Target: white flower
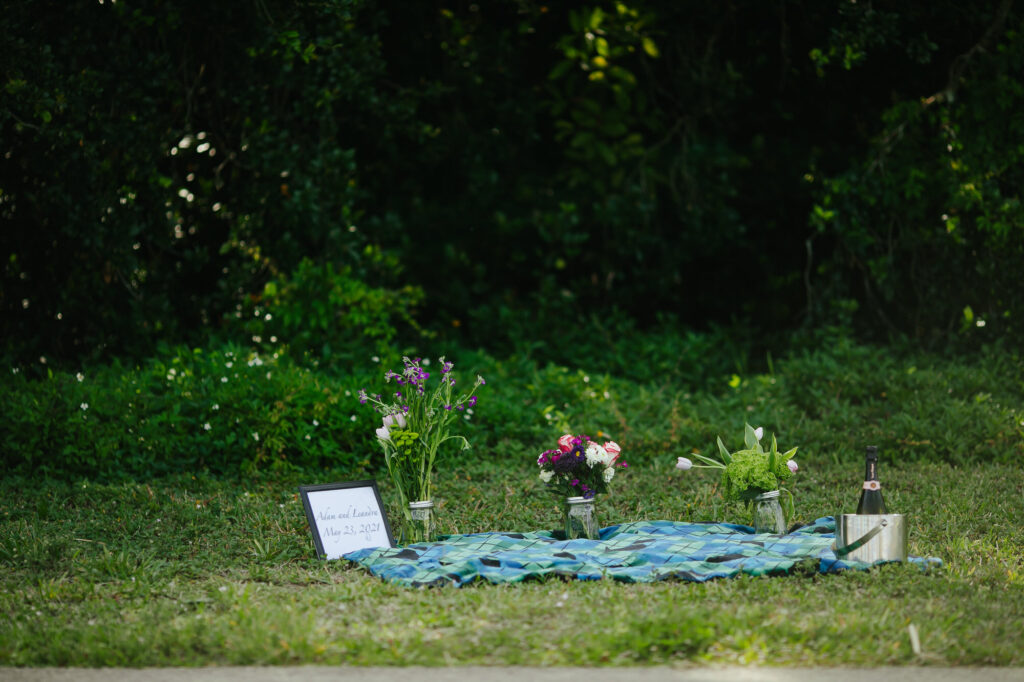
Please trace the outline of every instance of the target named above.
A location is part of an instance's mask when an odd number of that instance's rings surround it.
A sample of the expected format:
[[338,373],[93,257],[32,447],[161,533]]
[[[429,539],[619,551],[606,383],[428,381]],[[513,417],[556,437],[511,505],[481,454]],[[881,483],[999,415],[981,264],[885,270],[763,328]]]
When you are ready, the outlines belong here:
[[620,454],[621,452],[621,447],[613,441],[604,442],[604,448],[609,455],[610,459],[605,463],[609,465],[613,464]]
[[787,461],[787,466],[790,470],[791,472],[795,473],[798,469],[799,468],[797,464],[794,459],[793,461],[792,459]]
[[314,419],[312,421],[312,425],[315,427],[319,425],[319,424],[318,420]]
[[395,416],[395,422],[400,429],[404,429],[407,423],[405,418],[403,414],[397,413]]
[[221,383],[226,383],[228,382],[228,378],[227,377],[223,377],[220,379]]
[[220,409],[219,404],[214,404],[211,409],[214,410],[218,410]]
[[547,483],[553,478],[554,472],[550,470],[544,470],[540,472],[539,477],[542,482]]
[[763,427],[757,427],[754,431],[755,437],[759,442],[763,435]]
[[353,414],[353,415],[350,416],[350,420],[353,422],[356,422],[357,420],[357,416]]
[[587,464],[592,468],[598,464],[605,465],[610,464],[610,455],[603,447],[594,442],[590,442],[587,447],[585,452]]
[[84,375],[80,372],[76,374],[76,378],[78,382],[82,382],[84,379]]
[[603,478],[606,483],[610,482],[614,476],[615,472],[614,467],[607,467],[603,473]]
[[88,403],[87,403],[84,402],[80,404],[80,408],[82,411],[86,411],[89,407]]
[[682,470],[688,470],[692,468],[693,464],[691,460],[687,458],[683,457],[678,457],[677,460],[676,468]]
[[208,422],[203,425],[203,429],[207,431],[210,431],[212,428],[211,424]]
[[383,426],[384,427],[377,428],[375,432],[377,436],[380,440],[386,441],[390,441],[390,433],[387,427]]
[[384,427],[390,429],[395,423],[395,419],[394,415],[389,414],[384,416],[382,421]]
[[256,432],[255,431],[252,435],[255,441],[259,441],[259,434]]

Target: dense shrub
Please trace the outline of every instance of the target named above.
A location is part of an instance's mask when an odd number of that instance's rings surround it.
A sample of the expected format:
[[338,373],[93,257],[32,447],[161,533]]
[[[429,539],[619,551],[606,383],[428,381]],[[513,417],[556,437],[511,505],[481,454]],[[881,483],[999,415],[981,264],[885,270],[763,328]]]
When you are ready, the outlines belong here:
[[372,465],[368,460],[375,451],[368,417],[357,410],[355,378],[327,379],[274,354],[264,355],[237,346],[214,350],[182,349],[134,367],[116,364],[79,373],[52,372],[44,379],[31,379],[20,373],[6,376],[0,402],[5,418],[0,425],[0,449],[8,470],[24,469],[57,476],[117,477],[205,471],[236,476],[250,470],[330,468],[358,472]]
[[[468,454],[454,448],[440,452],[441,467],[457,467],[459,458],[535,457],[563,432],[581,432],[621,443],[633,465],[669,468],[675,457],[694,450],[715,453],[715,437],[739,433],[746,422],[776,433],[784,447],[800,446],[800,461],[830,460],[858,466],[865,444],[879,444],[887,458],[909,461],[945,461],[959,466],[979,461],[1017,462],[1024,453],[1024,366],[1015,352],[989,347],[979,359],[950,359],[915,351],[869,347],[839,341],[826,350],[800,352],[777,360],[769,372],[728,371],[697,386],[688,383],[686,366],[665,367],[642,379],[624,376],[596,357],[583,358],[583,364],[542,364],[521,355],[503,358],[455,349],[448,354],[461,374],[486,376],[477,405],[465,415],[460,427],[473,445]],[[0,450],[6,470],[63,477],[138,477],[202,471],[231,476],[284,469],[349,478],[381,474],[382,461],[374,437],[378,417],[356,400],[359,388],[381,392],[387,363],[369,359],[327,371],[298,366],[279,351],[268,355],[236,346],[209,350],[178,349],[134,368],[116,364],[76,374],[57,372],[36,380],[19,373],[5,374],[0,399]]]

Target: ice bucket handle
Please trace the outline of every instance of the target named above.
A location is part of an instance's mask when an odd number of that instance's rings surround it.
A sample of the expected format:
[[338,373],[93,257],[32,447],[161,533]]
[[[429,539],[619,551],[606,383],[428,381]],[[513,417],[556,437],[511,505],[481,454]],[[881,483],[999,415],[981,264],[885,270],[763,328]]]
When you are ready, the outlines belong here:
[[888,520],[883,518],[877,525],[866,533],[860,538],[842,547],[838,547],[838,537],[832,547],[837,558],[841,558],[858,549],[866,544],[881,532],[888,524]]

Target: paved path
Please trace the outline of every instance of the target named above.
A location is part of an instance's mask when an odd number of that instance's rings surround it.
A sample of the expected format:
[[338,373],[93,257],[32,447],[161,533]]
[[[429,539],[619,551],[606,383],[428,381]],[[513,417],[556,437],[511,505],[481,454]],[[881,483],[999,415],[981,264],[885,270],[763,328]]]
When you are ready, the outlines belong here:
[[642,682],[865,682],[1024,682],[1024,668],[980,668],[898,667],[863,669],[851,668],[773,668],[761,667],[693,668],[652,667],[642,668],[540,668],[504,667],[393,668],[327,667],[304,666],[300,667],[224,667],[123,669],[43,668],[0,668],[0,682],[280,682],[290,679],[305,682],[390,682],[394,680],[409,682],[608,682],[623,680]]

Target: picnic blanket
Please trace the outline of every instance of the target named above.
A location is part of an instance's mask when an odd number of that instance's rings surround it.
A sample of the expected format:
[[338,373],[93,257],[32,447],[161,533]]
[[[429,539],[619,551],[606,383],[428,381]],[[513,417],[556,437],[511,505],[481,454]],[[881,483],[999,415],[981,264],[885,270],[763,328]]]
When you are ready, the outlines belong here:
[[[529,578],[553,575],[582,580],[612,579],[628,582],[651,582],[668,579],[702,582],[715,578],[786,573],[800,562],[813,563],[822,574],[851,569],[869,569],[870,563],[838,559],[832,550],[835,528],[834,517],[823,517],[786,535],[755,534],[752,527],[725,523],[689,523],[666,521],[642,521],[603,528],[599,540],[563,540],[548,531],[524,532],[497,532],[447,536],[442,541],[391,548],[361,549],[343,556],[387,581],[411,587],[438,585],[462,586],[479,578],[494,583],[517,582]],[[924,565],[941,564],[941,560],[912,557],[910,561]]]

